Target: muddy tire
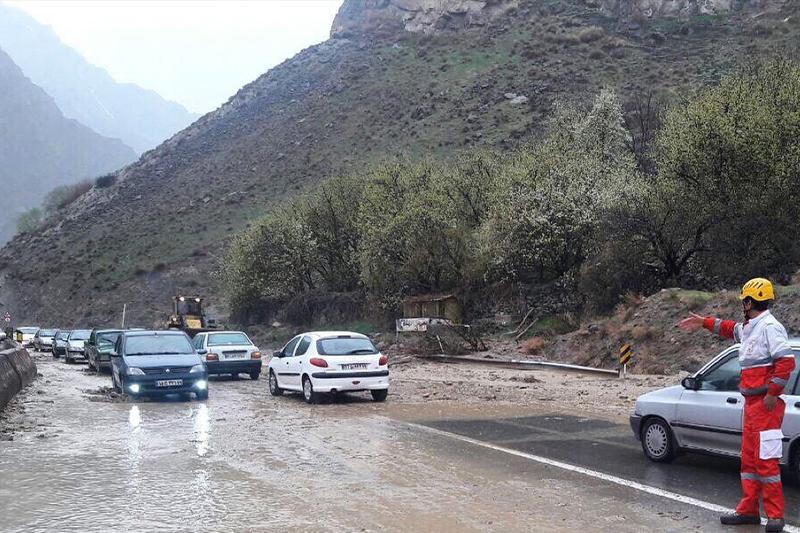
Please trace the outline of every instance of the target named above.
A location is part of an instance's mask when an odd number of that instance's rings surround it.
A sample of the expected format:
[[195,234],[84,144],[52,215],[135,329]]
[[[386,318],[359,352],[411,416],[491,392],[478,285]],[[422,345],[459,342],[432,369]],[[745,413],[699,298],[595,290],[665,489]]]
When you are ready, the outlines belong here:
[[269,375],[269,391],[272,396],[281,396],[284,390],[279,387],[276,376],[273,371],[270,370]]
[[307,404],[314,404],[319,403],[319,394],[314,391],[312,381],[307,377],[303,377],[303,396]]
[[258,380],[260,376],[260,370],[256,371],[256,370],[252,371],[251,371],[249,375],[252,381],[253,380]]
[[197,399],[199,401],[204,401],[208,399],[209,395],[209,391],[206,389],[207,390],[200,391],[196,393]]
[[384,402],[388,395],[388,389],[382,389],[378,390],[370,390],[373,400],[376,402]]
[[641,432],[641,441],[643,450],[646,456],[652,461],[662,463],[668,463],[672,461],[677,457],[678,451],[674,435],[668,424],[663,420],[659,418],[650,418],[643,426]]

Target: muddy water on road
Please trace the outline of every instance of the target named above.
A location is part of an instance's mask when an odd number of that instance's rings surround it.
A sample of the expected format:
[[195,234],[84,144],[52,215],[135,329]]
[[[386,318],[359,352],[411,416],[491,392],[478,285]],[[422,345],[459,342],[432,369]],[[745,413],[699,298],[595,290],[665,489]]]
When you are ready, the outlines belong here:
[[407,419],[410,407],[376,404],[355,395],[345,402],[307,407],[299,396],[269,397],[265,381],[212,381],[208,402],[178,400],[131,402],[115,402],[91,392],[110,384],[110,378],[39,356],[40,378],[0,420],[0,530],[5,531],[312,531],[519,531],[577,529],[613,528],[618,531],[650,529],[682,531],[707,521],[695,511],[665,506],[663,501],[638,500],[632,504],[623,489],[603,486],[561,472],[544,469],[500,455],[481,456],[468,446],[426,433],[391,418],[392,409],[402,410]]

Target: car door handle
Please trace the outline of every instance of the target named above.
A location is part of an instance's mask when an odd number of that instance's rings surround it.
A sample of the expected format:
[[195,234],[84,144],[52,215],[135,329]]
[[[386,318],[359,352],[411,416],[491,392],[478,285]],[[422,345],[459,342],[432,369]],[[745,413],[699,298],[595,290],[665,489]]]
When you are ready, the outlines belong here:
[[738,403],[738,399],[734,397],[728,397],[726,400],[727,403],[732,404],[736,404]]

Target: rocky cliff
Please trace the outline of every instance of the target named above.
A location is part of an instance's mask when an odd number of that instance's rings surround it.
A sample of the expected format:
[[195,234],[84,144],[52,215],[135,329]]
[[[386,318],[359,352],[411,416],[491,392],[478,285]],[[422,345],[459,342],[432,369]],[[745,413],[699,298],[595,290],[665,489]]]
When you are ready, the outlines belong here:
[[[614,87],[628,103],[639,91],[680,92],[716,82],[740,59],[800,51],[800,2],[794,0],[754,20],[751,11],[737,10],[724,17],[689,17],[678,25],[667,19],[655,23],[658,41],[648,32],[631,32],[601,13],[600,0],[521,0],[517,2],[416,2],[428,9],[401,11],[411,0],[347,0],[333,34],[360,29],[359,22],[394,12],[396,33],[352,34],[352,38],[335,38],[304,51],[244,87],[223,106],[199,120],[72,204],[68,210],[40,233],[18,236],[0,250],[0,302],[19,320],[66,325],[114,325],[125,302],[131,322],[143,326],[159,325],[169,310],[171,293],[200,293],[216,306],[225,300],[212,275],[233,237],[254,220],[331,176],[362,171],[373,163],[395,157],[447,159],[464,151],[508,149],[540,133],[556,98],[587,98],[604,87]],[[460,31],[405,30],[419,28],[422,20],[432,20],[430,28],[448,28],[441,17],[452,19],[456,5],[468,5]]]
[[432,33],[455,30],[482,25],[518,6],[518,0],[346,0],[334,21],[331,33],[332,37],[347,37],[355,34],[391,32],[400,29],[420,33]]
[[[765,11],[778,10],[790,0],[601,0],[599,3],[602,11],[605,15],[624,20],[632,20],[639,21],[651,19],[670,17],[683,18],[701,15],[720,15],[739,10],[748,10],[757,13]],[[594,5],[598,4],[597,0],[587,0],[587,4]]]

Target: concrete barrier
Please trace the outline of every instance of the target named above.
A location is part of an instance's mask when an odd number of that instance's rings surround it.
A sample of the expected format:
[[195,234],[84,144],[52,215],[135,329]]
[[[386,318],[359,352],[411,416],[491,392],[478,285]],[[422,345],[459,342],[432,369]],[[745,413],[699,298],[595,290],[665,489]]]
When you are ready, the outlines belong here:
[[11,401],[14,396],[33,381],[38,373],[34,362],[26,350],[22,349],[10,349],[0,352],[0,411]]

